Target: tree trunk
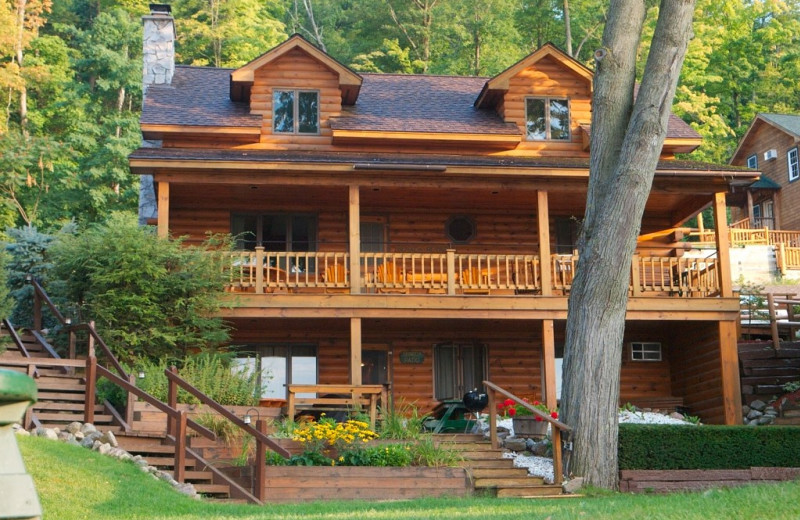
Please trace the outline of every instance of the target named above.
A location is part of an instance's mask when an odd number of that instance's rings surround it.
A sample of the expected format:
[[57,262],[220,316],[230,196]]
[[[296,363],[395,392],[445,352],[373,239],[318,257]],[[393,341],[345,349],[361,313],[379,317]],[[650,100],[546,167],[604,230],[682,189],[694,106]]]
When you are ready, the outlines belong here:
[[[22,75],[24,52],[24,42],[25,20],[27,0],[17,0],[17,31],[15,45],[15,57],[19,70],[20,77]],[[28,121],[27,116],[27,90],[24,79],[19,90],[20,94],[19,106],[20,126],[23,134],[27,139],[28,135],[27,125]]]
[[636,101],[632,104],[632,89],[635,72],[635,53],[638,48],[645,8],[643,0],[612,0],[602,48],[595,54],[598,61],[592,124],[589,192],[584,225],[579,243],[579,261],[569,303],[565,348],[562,417],[574,430],[570,472],[586,477],[588,484],[615,489],[618,483],[617,453],[619,381],[631,261],[655,170],[664,140],[672,101],[691,32],[694,0],[663,0],[641,86]]
[[565,46],[566,52],[569,56],[574,57],[573,53],[572,44],[571,25],[571,21],[569,7],[569,0],[563,0],[563,11],[565,27],[565,40],[566,44]]

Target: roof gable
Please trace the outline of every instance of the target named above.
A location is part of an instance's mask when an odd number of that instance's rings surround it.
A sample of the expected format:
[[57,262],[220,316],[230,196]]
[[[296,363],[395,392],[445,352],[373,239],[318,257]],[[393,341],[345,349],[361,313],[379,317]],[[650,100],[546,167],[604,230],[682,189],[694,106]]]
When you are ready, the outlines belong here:
[[235,101],[246,100],[249,96],[249,87],[253,84],[256,70],[269,66],[271,63],[295,49],[299,49],[338,75],[340,88],[342,93],[342,104],[351,105],[355,103],[363,80],[362,77],[321,50],[316,47],[307,40],[298,34],[294,34],[287,40],[245,65],[231,72],[230,79],[230,98]]
[[486,82],[474,104],[477,108],[493,108],[509,88],[510,80],[524,70],[534,66],[543,59],[549,57],[566,69],[570,70],[577,76],[587,82],[591,90],[593,75],[592,71],[562,51],[553,44],[548,42],[533,53],[527,56]]
[[766,124],[794,138],[796,143],[800,138],[800,115],[759,113],[753,120],[740,140],[729,162],[731,165],[736,161],[740,154],[746,147],[745,145],[754,131],[762,125]]

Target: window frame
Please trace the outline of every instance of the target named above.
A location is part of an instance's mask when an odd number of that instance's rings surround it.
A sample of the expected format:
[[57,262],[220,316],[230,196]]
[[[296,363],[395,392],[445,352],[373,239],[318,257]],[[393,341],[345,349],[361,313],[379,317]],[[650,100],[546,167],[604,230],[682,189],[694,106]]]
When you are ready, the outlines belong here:
[[[253,368],[257,373],[257,383],[262,392],[260,398],[265,399],[277,398],[285,400],[288,396],[288,385],[295,384],[292,380],[293,372],[293,364],[292,359],[296,357],[311,357],[297,355],[297,351],[303,349],[310,349],[315,359],[315,384],[319,384],[319,351],[319,344],[302,342],[298,343],[281,343],[264,343],[246,344],[237,351],[236,359],[254,359]],[[277,397],[271,397],[265,394],[269,385],[269,381],[264,381],[263,357],[269,357],[270,350],[274,354],[270,357],[284,358],[284,369],[285,381],[283,398]],[[285,349],[286,356],[276,354],[277,349]],[[298,394],[298,397],[315,397],[315,394]],[[270,379],[274,376],[269,375]]]
[[[554,97],[526,96],[524,100],[525,120],[524,118],[525,136],[525,140],[533,142],[570,142],[572,138],[571,102],[569,97]],[[530,137],[528,130],[528,102],[531,100],[539,100],[544,102],[545,116],[545,138],[543,139]],[[566,128],[566,137],[562,139],[556,139],[552,138],[551,133],[552,127],[550,113],[550,103],[553,101],[564,101],[566,104],[568,118]]]
[[[647,341],[632,341],[630,344],[630,349],[631,361],[638,362],[659,362],[663,361],[663,347],[661,342]],[[639,349],[635,348],[636,346],[640,347]],[[650,349],[646,347],[654,347]],[[638,353],[640,356],[636,357]]]
[[[272,133],[276,135],[321,135],[320,95],[320,90],[306,89],[284,88],[277,87],[272,89]],[[293,93],[292,109],[293,119],[293,128],[291,132],[285,131],[278,131],[276,128],[276,113],[275,98],[277,94],[283,92],[289,92]],[[299,106],[300,108],[299,98],[301,93],[312,93],[316,95],[316,132],[301,132],[300,127]]]
[[798,152],[798,147],[792,147],[787,152],[787,158],[788,178],[789,182],[793,182],[800,179],[800,155]]
[[[757,169],[758,167],[758,156],[757,154],[753,154],[747,157],[747,167],[753,169]],[[752,162],[753,164],[750,163]]]
[[[254,217],[256,220],[256,228],[255,237],[251,241],[255,243],[254,247],[264,246],[264,218],[278,216],[286,218],[287,225],[286,230],[286,238],[284,252],[302,251],[304,250],[295,250],[292,246],[294,242],[292,238],[292,223],[294,218],[299,217],[307,217],[313,220],[314,228],[313,233],[313,237],[309,237],[309,241],[314,246],[308,251],[317,251],[319,240],[319,217],[317,213],[291,212],[287,213],[279,212],[232,212],[230,219],[230,229],[233,234],[234,222],[237,217]],[[239,240],[236,240],[234,245],[236,250],[251,250],[244,247],[239,247]]]

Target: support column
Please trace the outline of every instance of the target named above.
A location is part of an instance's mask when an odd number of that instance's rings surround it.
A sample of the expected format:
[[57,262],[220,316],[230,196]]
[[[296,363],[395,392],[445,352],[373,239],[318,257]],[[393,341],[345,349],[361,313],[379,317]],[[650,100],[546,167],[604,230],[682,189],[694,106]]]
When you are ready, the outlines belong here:
[[545,191],[537,191],[537,214],[538,224],[539,246],[541,295],[548,296],[552,295],[552,267],[550,243],[549,218],[549,210],[548,193]]
[[351,294],[360,294],[362,279],[361,275],[360,252],[360,197],[359,186],[353,185],[349,187],[349,252],[350,290]]
[[717,267],[718,281],[722,297],[733,297],[730,258],[730,234],[727,222],[727,217],[725,196],[725,192],[715,193],[714,200],[715,235],[717,250],[717,259],[718,263]]
[[746,191],[747,201],[747,210],[750,227],[753,228],[755,223],[754,220],[754,205],[752,191],[748,190]]
[[362,327],[361,318],[350,318],[350,381],[350,385],[362,385]]
[[733,321],[719,321],[719,342],[721,369],[721,382],[722,388],[724,421],[726,425],[742,425],[742,404],[739,372],[737,323]]
[[170,193],[170,184],[167,182],[158,182],[158,216],[157,233],[160,238],[167,238],[169,234]]
[[543,371],[542,375],[543,383],[543,399],[548,409],[555,409],[557,405],[555,363],[554,320],[543,320],[542,325],[542,365]]

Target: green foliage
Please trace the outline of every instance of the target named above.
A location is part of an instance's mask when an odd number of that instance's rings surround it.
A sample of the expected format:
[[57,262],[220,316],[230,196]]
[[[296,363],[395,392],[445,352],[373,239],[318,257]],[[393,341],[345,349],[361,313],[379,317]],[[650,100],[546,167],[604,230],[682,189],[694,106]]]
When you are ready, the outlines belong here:
[[335,461],[336,465],[347,466],[397,467],[405,467],[410,465],[412,461],[412,449],[410,444],[384,444],[380,445],[369,446],[363,449],[355,450],[347,450],[342,453],[339,458]]
[[782,387],[783,390],[788,393],[794,392],[798,390],[800,390],[800,380],[796,381],[792,381],[785,384]]
[[800,465],[800,452],[796,449],[800,442],[800,428],[773,426],[766,428],[756,428],[748,426],[691,426],[619,424],[619,469],[740,469],[759,466],[796,467]]
[[0,250],[0,319],[9,318],[13,307],[13,302],[10,296],[8,287],[6,283],[7,277],[6,262],[7,264],[8,256],[4,251]]
[[52,276],[63,282],[53,292],[73,304],[80,321],[95,320],[100,334],[118,358],[131,363],[141,357],[156,359],[166,356],[185,356],[188,352],[212,350],[229,340],[228,329],[221,319],[212,316],[218,310],[224,282],[223,274],[214,256],[202,247],[186,247],[178,240],[159,239],[150,228],[139,227],[133,215],[113,214],[104,223],[93,225],[77,235],[63,237],[51,250],[53,266]]
[[412,465],[436,467],[454,466],[463,459],[457,452],[450,448],[440,444],[436,443],[431,435],[425,435],[414,443],[410,444],[412,457]]
[[[136,372],[143,371],[146,377],[137,380],[136,386],[165,402],[168,394],[168,381],[163,371],[173,365],[178,366],[179,370],[178,375],[219,403],[226,405],[257,406],[261,393],[257,381],[257,374],[245,372],[232,366],[233,353],[201,353],[181,359],[171,359],[165,358],[155,361],[144,359],[136,363]],[[199,400],[183,390],[179,388],[178,401],[182,403],[199,404]]]
[[379,412],[380,418],[378,426],[378,432],[383,439],[406,440],[415,440],[421,438],[423,430],[424,421],[428,418],[429,414],[420,414],[419,409],[415,406],[398,398],[394,407],[380,407]]
[[[244,436],[244,431],[224,417],[214,413],[205,413],[198,416],[194,419],[197,423],[207,428],[229,445],[241,440]],[[247,451],[242,452],[246,454]]]

